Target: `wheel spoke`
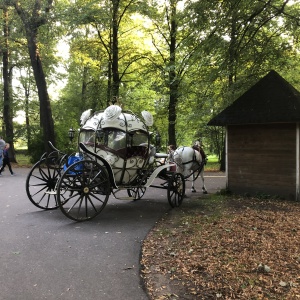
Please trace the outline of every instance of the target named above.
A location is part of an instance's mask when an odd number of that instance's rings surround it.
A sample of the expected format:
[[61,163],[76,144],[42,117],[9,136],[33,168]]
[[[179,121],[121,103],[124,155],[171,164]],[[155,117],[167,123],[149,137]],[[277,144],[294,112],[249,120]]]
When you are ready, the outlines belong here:
[[174,173],[170,179],[169,178],[168,189],[168,200],[171,207],[177,207],[181,205],[182,203],[185,190],[185,182],[182,174],[178,173]]
[[134,188],[127,189],[128,196],[131,197],[135,200],[140,200],[144,195],[146,191],[146,188],[144,187],[136,187],[138,188],[132,187]]
[[26,181],[26,189],[27,195],[30,201],[36,206],[42,209],[54,209],[58,207],[57,199],[55,193],[55,188],[60,171],[60,169],[51,167],[46,163],[47,159],[44,157],[33,166],[28,175]]
[[[92,160],[83,160],[70,165],[59,180],[58,185],[58,191],[61,192],[57,194],[59,207],[64,214],[69,218],[76,221],[82,221],[94,218],[94,217],[100,213],[105,206],[108,200],[110,192],[110,182],[106,170],[103,166]],[[68,196],[65,194],[70,193]]]
[[[88,202],[90,202],[91,205],[95,212],[96,210],[97,212],[97,209],[94,204],[90,197],[90,196],[85,197],[87,198]],[[95,197],[94,196],[94,195],[91,194],[91,196]],[[95,198],[97,199],[96,196]]]

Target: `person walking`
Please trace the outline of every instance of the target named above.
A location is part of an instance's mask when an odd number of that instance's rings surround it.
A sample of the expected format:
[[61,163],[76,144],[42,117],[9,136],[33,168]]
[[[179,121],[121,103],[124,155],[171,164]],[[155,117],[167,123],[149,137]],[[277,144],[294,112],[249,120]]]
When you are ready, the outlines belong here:
[[174,163],[174,153],[176,149],[175,145],[169,145],[168,148],[168,160],[170,163]]
[[8,165],[9,170],[11,174],[11,176],[14,176],[10,162],[8,150],[10,148],[10,144],[6,142],[5,147],[3,151],[3,164],[0,170],[0,176],[2,176],[2,172],[6,165],[7,167]]
[[5,142],[2,138],[1,136],[0,139],[0,168],[2,167],[3,163],[3,151],[5,147]]

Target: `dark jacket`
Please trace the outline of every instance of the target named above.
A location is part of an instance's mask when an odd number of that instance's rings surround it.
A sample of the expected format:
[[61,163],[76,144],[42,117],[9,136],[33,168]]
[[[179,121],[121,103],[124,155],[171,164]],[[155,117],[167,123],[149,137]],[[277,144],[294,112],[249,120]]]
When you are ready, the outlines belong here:
[[4,149],[3,152],[3,159],[7,161],[9,161],[9,154],[7,149]]

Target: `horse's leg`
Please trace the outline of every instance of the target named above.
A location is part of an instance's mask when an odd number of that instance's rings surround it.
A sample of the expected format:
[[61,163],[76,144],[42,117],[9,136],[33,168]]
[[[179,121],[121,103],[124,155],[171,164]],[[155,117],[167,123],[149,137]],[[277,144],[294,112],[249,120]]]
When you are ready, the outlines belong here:
[[194,186],[195,177],[194,176],[194,172],[192,175],[192,185],[191,190],[194,194],[196,191],[196,190]]
[[204,171],[203,168],[200,174],[202,181],[202,190],[204,194],[207,194],[208,193],[205,186],[204,181]]

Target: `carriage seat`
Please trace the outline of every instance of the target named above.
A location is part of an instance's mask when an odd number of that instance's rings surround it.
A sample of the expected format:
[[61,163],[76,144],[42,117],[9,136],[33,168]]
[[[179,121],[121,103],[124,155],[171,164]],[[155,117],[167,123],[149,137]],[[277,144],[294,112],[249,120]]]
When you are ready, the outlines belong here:
[[156,153],[155,156],[155,158],[161,159],[169,157],[168,156],[168,154],[164,153]]
[[98,144],[96,144],[96,148],[106,151],[107,153],[111,153],[122,158],[123,160],[128,159],[132,157],[137,157],[135,156],[141,157],[145,159],[148,157],[148,151],[147,147],[141,146],[134,146],[123,148],[117,149],[113,149],[104,145]]
[[118,154],[122,157],[126,157],[127,159],[133,157],[141,157],[145,159],[148,157],[148,151],[147,147],[141,146],[130,146],[132,147],[123,148],[116,150]]

